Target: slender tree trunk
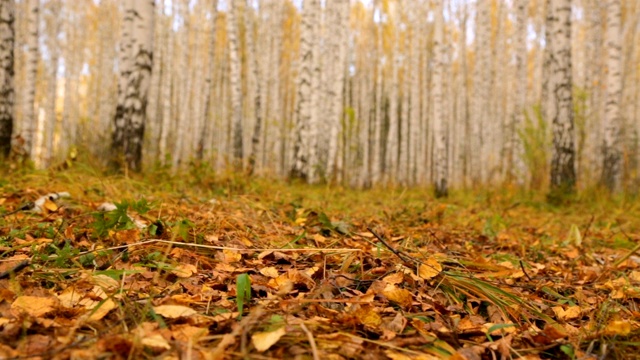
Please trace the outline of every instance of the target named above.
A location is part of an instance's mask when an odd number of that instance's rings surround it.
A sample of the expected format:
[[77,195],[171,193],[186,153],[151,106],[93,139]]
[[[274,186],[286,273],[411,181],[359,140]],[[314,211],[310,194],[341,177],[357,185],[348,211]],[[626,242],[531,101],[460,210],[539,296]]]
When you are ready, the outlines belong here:
[[234,167],[238,168],[242,168],[243,157],[243,140],[242,117],[242,100],[241,77],[241,65],[239,45],[237,19],[237,14],[238,0],[230,0],[227,23],[227,33],[229,45],[231,93],[232,121],[233,149]]
[[443,5],[441,1],[435,7],[435,29],[433,51],[435,58],[433,64],[433,92],[432,96],[433,102],[433,117],[434,124],[433,129],[434,139],[435,193],[437,197],[448,196],[448,152],[447,145],[448,141],[447,136],[446,122],[444,116],[444,81],[443,77],[444,69],[445,47],[443,34],[444,30]]
[[[167,158],[167,143],[170,130],[172,115],[171,99],[172,81],[172,72],[174,60],[174,47],[173,30],[168,30],[164,33],[164,37],[160,40],[164,42],[163,60],[161,64],[162,68],[161,91],[162,113],[162,120],[159,138],[159,142],[158,146],[159,150],[159,155],[161,164],[166,164]],[[164,20],[164,25],[168,26],[169,22]]]
[[622,53],[621,49],[622,45],[621,28],[621,0],[608,0],[607,5],[607,26],[606,37],[607,59],[606,94],[604,125],[603,153],[602,172],[602,182],[611,192],[620,190],[622,174],[621,143],[620,133],[621,123],[621,115],[620,106],[622,91],[622,67],[621,59]]
[[49,68],[49,74],[48,85],[46,95],[47,99],[46,106],[46,142],[44,147],[45,163],[50,165],[54,154],[54,146],[53,142],[54,138],[55,126],[57,121],[56,108],[59,60],[60,56],[58,36],[60,32],[61,24],[60,18],[62,2],[58,0],[50,2],[50,12],[47,24],[48,31],[47,46],[49,50],[51,58],[51,64]]
[[251,149],[248,163],[248,168],[249,174],[253,174],[255,170],[257,153],[260,142],[261,133],[263,125],[263,118],[261,98],[262,94],[262,74],[258,54],[256,50],[256,45],[254,39],[255,34],[260,34],[259,21],[257,31],[254,32],[254,22],[250,4],[247,4],[245,15],[247,30],[246,29],[247,52],[251,54],[250,58],[252,62],[253,76],[255,85],[254,98],[252,99],[254,103],[254,127],[251,142]]
[[292,177],[310,180],[311,176],[310,150],[309,141],[312,123],[313,111],[311,99],[312,91],[313,63],[313,50],[315,18],[316,14],[314,13],[317,8],[317,0],[305,0],[303,4],[301,29],[300,60],[300,69],[298,77],[297,92],[295,110],[295,124],[293,150],[293,161],[290,174]]
[[329,25],[332,32],[330,53],[331,59],[331,66],[327,67],[330,72],[330,82],[327,97],[329,108],[328,120],[329,124],[329,139],[327,163],[327,171],[326,175],[328,180],[333,180],[337,169],[335,169],[338,153],[339,135],[342,130],[341,125],[342,125],[345,75],[344,71],[347,52],[348,30],[349,0],[330,0],[327,6],[330,18]]
[[551,169],[551,193],[574,192],[576,183],[574,136],[574,113],[572,101],[571,47],[571,0],[549,0],[547,6],[551,6],[547,20],[550,37],[546,45],[550,47],[550,56],[546,65],[549,74],[548,87],[548,94],[550,101],[548,101],[548,114],[552,122],[553,136],[553,147]]
[[34,153],[34,137],[37,124],[35,109],[36,82],[37,76],[37,68],[39,53],[38,38],[39,40],[39,24],[40,0],[29,0],[29,5],[27,17],[28,24],[27,49],[25,60],[25,66],[26,76],[24,88],[23,105],[22,137],[24,141],[24,148],[25,154],[33,160]]
[[15,95],[14,84],[14,50],[15,32],[14,28],[15,10],[15,5],[14,0],[2,0],[0,3],[0,59],[4,59],[0,64],[0,156],[9,156],[11,149],[11,143],[13,131]]
[[196,155],[201,160],[206,154],[206,156],[210,155],[212,145],[209,140],[214,129],[214,125],[215,119],[212,98],[214,92],[215,86],[213,79],[214,71],[216,64],[215,54],[217,17],[218,0],[211,0],[211,18],[209,21],[211,25],[210,34],[210,40],[208,56],[209,63],[207,68],[207,72],[205,82],[205,86],[204,119],[204,126],[201,139],[200,140],[200,149],[203,149]]
[[121,82],[119,101],[115,118],[115,128],[113,134],[112,147],[117,157],[123,156],[124,163],[118,165],[138,172],[141,168],[142,148],[146,117],[147,99],[152,68],[154,23],[154,0],[126,0],[125,7],[124,31],[130,33],[125,37],[123,31],[123,39],[128,39],[128,43],[121,44],[124,48],[121,60],[126,60],[120,65],[124,65],[120,72]]
[[393,46],[391,62],[391,79],[389,99],[389,128],[387,136],[387,141],[385,159],[385,164],[386,182],[392,182],[397,181],[398,169],[398,154],[399,120],[398,114],[399,92],[399,76],[398,72],[399,64],[399,28],[401,20],[398,8],[398,3],[391,15],[393,23]]
[[485,128],[489,125],[487,120],[489,101],[488,103],[489,89],[489,61],[491,49],[490,44],[490,38],[491,24],[489,12],[491,3],[487,0],[478,0],[477,5],[476,28],[475,55],[476,57],[474,66],[473,89],[472,136],[471,141],[471,171],[473,183],[477,185],[481,184],[487,180],[487,175],[486,152],[487,142],[485,136],[487,132]]
[[514,50],[516,62],[515,67],[515,92],[513,106],[512,115],[509,119],[508,134],[506,153],[508,157],[507,168],[508,173],[507,178],[511,181],[515,180],[519,184],[523,184],[525,168],[523,157],[523,146],[520,137],[525,118],[526,104],[527,76],[527,8],[530,0],[518,0],[515,2],[516,20],[515,29]]

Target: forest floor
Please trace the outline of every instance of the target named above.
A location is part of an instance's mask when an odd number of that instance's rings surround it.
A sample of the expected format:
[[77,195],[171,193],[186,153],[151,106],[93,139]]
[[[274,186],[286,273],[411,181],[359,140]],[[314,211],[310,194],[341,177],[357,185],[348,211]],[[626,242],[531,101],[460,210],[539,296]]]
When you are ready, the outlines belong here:
[[383,188],[359,191],[336,187],[304,185],[237,177],[214,176],[194,170],[176,177],[161,171],[138,177],[109,176],[79,165],[61,172],[0,171],[0,358],[87,359],[99,358],[130,359],[348,359],[571,359],[640,358],[640,256],[636,256],[640,225],[640,203],[634,198],[607,200],[595,193],[559,207],[548,205],[542,195],[519,195],[512,191],[453,193],[449,198],[436,200],[424,189]]

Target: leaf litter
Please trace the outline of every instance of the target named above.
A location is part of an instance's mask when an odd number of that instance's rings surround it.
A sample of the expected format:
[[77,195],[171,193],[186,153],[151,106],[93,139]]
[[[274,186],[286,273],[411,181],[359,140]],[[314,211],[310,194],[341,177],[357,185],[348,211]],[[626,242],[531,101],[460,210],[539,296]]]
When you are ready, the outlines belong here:
[[392,359],[576,358],[585,359],[638,357],[640,326],[640,259],[635,254],[639,226],[637,205],[620,204],[608,210],[589,205],[550,209],[538,203],[520,205],[507,196],[487,195],[482,200],[461,197],[439,202],[420,191],[370,190],[365,192],[257,182],[233,189],[223,182],[207,184],[220,192],[199,188],[175,192],[132,180],[84,178],[82,186],[72,186],[65,177],[31,188],[26,179],[0,189],[0,358],[150,358],[229,359],[235,358]]

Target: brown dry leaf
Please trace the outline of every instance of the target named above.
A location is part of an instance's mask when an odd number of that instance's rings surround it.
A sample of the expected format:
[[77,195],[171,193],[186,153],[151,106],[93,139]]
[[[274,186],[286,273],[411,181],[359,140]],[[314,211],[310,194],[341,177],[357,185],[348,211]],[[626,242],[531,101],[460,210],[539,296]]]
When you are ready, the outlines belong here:
[[173,338],[179,341],[188,342],[190,341],[197,342],[197,340],[203,336],[207,335],[209,330],[206,328],[198,327],[186,324],[179,324],[171,327],[172,333]]
[[253,344],[258,352],[262,352],[267,350],[273,345],[279,341],[281,337],[285,335],[286,331],[285,327],[282,327],[276,330],[268,332],[259,332],[252,335],[251,338]]
[[400,272],[396,272],[383,278],[383,281],[389,284],[391,284],[396,285],[401,283],[404,279],[404,274]]
[[383,353],[388,357],[393,360],[439,360],[440,358],[433,355],[428,354],[424,354],[404,353],[398,351],[392,350],[387,350]]
[[262,268],[258,271],[263,275],[272,278],[276,278],[280,275],[279,274],[278,270],[274,267],[264,267],[266,268]]
[[173,274],[181,278],[188,278],[197,273],[197,269],[195,265],[189,264],[180,264],[174,268],[171,272]]
[[442,267],[440,263],[433,257],[431,257],[426,260],[426,262],[420,265],[418,271],[418,275],[422,278],[427,280],[432,278],[438,275],[442,271]]
[[71,308],[77,304],[83,298],[84,294],[80,292],[73,286],[69,286],[63,291],[60,294],[56,295],[59,300],[61,305],[67,308]]
[[140,241],[140,231],[137,227],[136,229],[124,230],[120,230],[116,232],[115,232],[114,236],[117,241],[121,243],[132,244],[136,243],[136,242]]
[[178,305],[160,305],[153,308],[156,313],[166,318],[174,319],[184,317],[189,317],[198,313],[189,307]]
[[142,339],[141,342],[143,345],[155,350],[169,350],[171,347],[167,340],[159,334],[153,334]]
[[231,263],[240,261],[242,259],[242,255],[238,252],[234,250],[224,249],[222,253],[223,255],[223,261],[227,263]]
[[413,298],[411,292],[405,289],[399,288],[391,284],[387,284],[382,293],[388,300],[393,302],[405,308],[407,308],[411,306]]
[[54,202],[47,198],[44,202],[42,206],[43,210],[45,210],[44,213],[48,213],[57,211],[58,209],[58,207],[55,202]]
[[375,328],[379,327],[382,323],[382,318],[373,306],[368,305],[364,305],[354,310],[353,314],[358,320],[359,322],[368,327]]
[[630,334],[632,329],[631,323],[629,321],[621,320],[614,320],[609,322],[605,328],[603,332],[604,335],[612,336],[617,335],[621,336],[625,336]]
[[89,321],[98,321],[105,317],[109,312],[117,307],[117,304],[110,298],[101,303],[97,301],[95,307],[92,308],[92,312],[89,317]]
[[40,317],[53,312],[58,304],[58,299],[51,297],[23,296],[20,296],[11,304],[11,309],[19,312],[28,314],[34,317]]
[[558,319],[563,320],[568,320],[577,319],[581,314],[581,310],[580,306],[569,306],[566,310],[561,306],[556,306],[552,308],[552,309],[558,318]]

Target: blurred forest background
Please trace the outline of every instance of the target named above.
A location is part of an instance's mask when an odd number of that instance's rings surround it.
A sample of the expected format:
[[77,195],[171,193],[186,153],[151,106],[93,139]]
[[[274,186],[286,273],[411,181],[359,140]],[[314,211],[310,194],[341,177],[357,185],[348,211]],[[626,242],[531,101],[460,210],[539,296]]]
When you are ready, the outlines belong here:
[[37,168],[45,168],[78,154],[96,164],[109,164],[134,170],[159,166],[179,171],[195,163],[219,171],[231,168],[259,175],[301,178],[310,183],[333,182],[359,187],[386,184],[434,186],[438,195],[447,195],[447,189],[512,184],[536,190],[557,189],[572,191],[602,184],[613,192],[638,187],[640,161],[640,1],[634,0],[169,0],[0,0],[0,147],[5,155],[30,159]]

